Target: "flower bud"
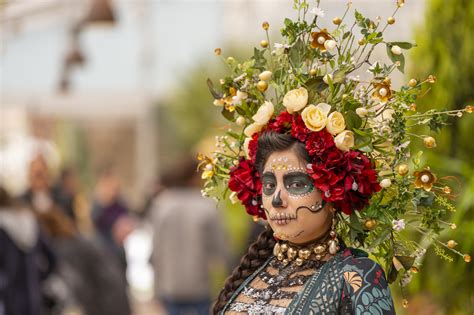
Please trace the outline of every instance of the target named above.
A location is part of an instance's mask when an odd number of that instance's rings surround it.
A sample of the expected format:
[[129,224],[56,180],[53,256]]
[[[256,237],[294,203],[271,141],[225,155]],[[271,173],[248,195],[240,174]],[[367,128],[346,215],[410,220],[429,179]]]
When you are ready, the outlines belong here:
[[239,116],[236,120],[236,124],[240,126],[243,126],[245,124],[246,120],[243,116]]
[[402,54],[402,50],[401,49],[398,45],[394,45],[393,47],[392,45],[391,52],[395,55],[400,55]]
[[269,23],[265,21],[265,22],[262,23],[262,27],[264,30],[268,30],[269,28]]
[[261,47],[266,48],[267,48],[269,44],[267,40],[261,40],[260,45]]
[[315,76],[317,73],[317,69],[313,69],[315,68],[311,69],[309,73],[310,73],[311,76]]
[[328,51],[332,51],[335,47],[336,48],[337,43],[335,42],[337,41],[331,40],[327,40],[324,42],[324,46]]
[[384,179],[380,182],[380,186],[383,188],[387,188],[391,186],[392,184],[391,180],[387,178],[385,179]]
[[398,174],[402,176],[406,175],[409,171],[409,168],[407,164],[400,164],[397,169]]
[[222,51],[221,48],[216,48],[214,51],[215,55],[221,55]]
[[387,18],[387,22],[390,26],[391,25],[395,23],[395,18],[394,17],[391,17]]
[[338,17],[336,17],[332,20],[333,24],[338,25],[340,25],[342,23],[342,19]]
[[267,90],[268,86],[267,82],[265,81],[259,81],[257,84],[257,89],[261,92],[265,92]]
[[264,81],[268,81],[270,80],[272,76],[272,72],[267,70],[259,74],[259,79]]
[[415,87],[418,83],[416,79],[411,79],[410,81],[409,79],[408,85],[411,87]]
[[356,109],[356,113],[359,117],[363,118],[367,116],[368,115],[368,111],[367,109],[363,107],[360,107]]
[[426,148],[432,148],[436,147],[436,142],[435,138],[434,138],[430,136],[423,138],[423,141]]
[[447,242],[447,246],[451,249],[452,249],[458,245],[458,243],[457,242],[453,240],[450,240]]

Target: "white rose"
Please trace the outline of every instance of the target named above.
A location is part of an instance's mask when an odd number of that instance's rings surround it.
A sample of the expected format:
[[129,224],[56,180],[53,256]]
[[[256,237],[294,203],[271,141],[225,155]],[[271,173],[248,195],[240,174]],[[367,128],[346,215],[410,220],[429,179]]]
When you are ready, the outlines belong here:
[[301,88],[292,90],[286,93],[286,94],[283,99],[283,104],[287,109],[288,113],[292,114],[293,112],[301,110],[301,109],[307,105],[308,99],[308,92],[305,88]]
[[367,116],[368,115],[368,111],[367,109],[363,107],[360,107],[356,109],[356,113],[358,116],[362,118]]
[[335,136],[336,135],[343,131],[346,127],[344,118],[342,114],[338,112],[334,112],[329,115],[326,125],[326,128],[328,132]]
[[337,135],[334,140],[337,148],[343,151],[349,151],[354,145],[354,135],[352,131],[344,130],[344,131]]
[[243,149],[247,159],[249,159],[250,158],[249,153],[249,144],[252,139],[253,138],[248,137],[246,138],[245,139],[243,145]]
[[324,43],[324,48],[325,46],[326,50],[331,51],[335,48],[337,44],[336,41],[332,40],[326,40]]
[[268,123],[268,122],[271,118],[274,112],[274,105],[269,101],[265,101],[263,105],[261,105],[256,114],[252,117],[255,122],[256,123],[260,125],[264,125]]
[[304,122],[307,128],[313,131],[319,131],[325,128],[327,120],[327,116],[330,110],[331,106],[325,103],[321,103],[316,106],[312,105],[307,106],[303,111],[301,115]]
[[402,51],[400,47],[396,45],[394,45],[393,47],[392,45],[391,52],[395,55],[401,55],[402,53]]
[[386,178],[387,179],[383,179],[380,183],[380,186],[383,188],[387,188],[391,186],[392,184],[390,179]]
[[259,124],[254,123],[249,125],[244,129],[244,134],[248,137],[252,137],[253,135],[254,134],[260,131],[263,127],[263,125],[259,125]]
[[264,81],[268,81],[270,80],[272,76],[272,72],[267,70],[268,71],[265,71],[259,74],[259,79]]

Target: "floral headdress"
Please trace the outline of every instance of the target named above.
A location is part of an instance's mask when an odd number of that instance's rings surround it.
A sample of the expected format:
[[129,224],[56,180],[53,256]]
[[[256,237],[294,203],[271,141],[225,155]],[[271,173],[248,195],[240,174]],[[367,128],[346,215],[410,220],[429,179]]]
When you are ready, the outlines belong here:
[[[434,132],[440,131],[449,115],[459,117],[474,110],[472,105],[460,110],[418,112],[415,102],[436,79],[432,74],[423,80],[411,79],[398,90],[392,87],[390,76],[394,70],[404,72],[404,52],[415,45],[407,42],[389,42],[384,39],[384,30],[395,23],[394,15],[405,2],[398,0],[393,14],[383,23],[380,18],[371,21],[355,9],[355,21],[348,26],[344,20],[351,7],[350,1],[343,16],[333,18],[333,29],[320,28],[319,20],[325,17],[316,0],[317,7],[311,8],[305,0],[295,0],[294,5],[298,12],[298,20],[285,19],[281,32],[283,43],[270,44],[267,21],[262,24],[266,36],[249,61],[239,62],[232,57],[223,59],[231,71],[231,76],[221,79],[217,88],[208,80],[210,90],[215,99],[214,105],[221,108],[224,117],[237,125],[237,129],[229,129],[225,135],[217,138],[217,151],[211,156],[198,155],[205,182],[203,194],[219,199],[228,198],[240,201],[251,216],[266,219],[260,206],[261,184],[255,161],[259,135],[267,131],[288,134],[305,144],[311,160],[307,167],[316,187],[322,191],[323,200],[333,203],[341,220],[340,228],[350,246],[363,247],[384,262],[390,283],[402,272],[401,282],[405,284],[411,273],[417,271],[426,250],[416,242],[402,238],[402,230],[406,227],[419,232],[434,244],[436,253],[446,259],[454,259],[444,251],[447,249],[462,256],[467,263],[472,258],[455,250],[455,241],[442,242],[437,238],[443,229],[457,227],[454,223],[444,222],[443,218],[454,209],[449,200],[454,196],[447,177],[439,178],[425,165],[421,165],[420,155],[410,155],[409,145],[411,141],[422,141],[428,150],[436,146],[435,137],[413,133],[412,127],[426,125]],[[384,64],[371,60],[372,53],[377,46],[385,46],[391,64]],[[356,74],[366,68],[370,78],[365,81]],[[221,49],[217,48],[214,54],[221,56]]]

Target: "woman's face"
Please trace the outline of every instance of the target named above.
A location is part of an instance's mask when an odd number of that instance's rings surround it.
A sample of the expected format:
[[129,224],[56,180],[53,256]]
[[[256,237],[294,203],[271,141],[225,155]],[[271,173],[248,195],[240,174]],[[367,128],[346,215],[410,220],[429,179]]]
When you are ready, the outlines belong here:
[[263,207],[266,213],[268,222],[278,238],[297,244],[305,243],[316,239],[322,236],[329,230],[332,220],[332,215],[329,205],[325,205],[321,197],[320,191],[314,187],[313,181],[307,172],[306,166],[307,162],[300,160],[293,150],[272,153],[266,161],[261,177],[263,187],[262,192]]

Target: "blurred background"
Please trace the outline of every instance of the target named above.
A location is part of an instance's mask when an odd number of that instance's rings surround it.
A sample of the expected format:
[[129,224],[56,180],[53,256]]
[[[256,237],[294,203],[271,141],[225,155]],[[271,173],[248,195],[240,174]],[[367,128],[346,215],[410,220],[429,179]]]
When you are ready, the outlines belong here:
[[[213,52],[216,47],[222,48],[223,54],[241,60],[249,58],[265,35],[260,23],[268,20],[273,42],[278,42],[283,19],[294,16],[291,0],[0,0],[0,184],[2,188],[2,207],[30,207],[35,215],[33,225],[42,226],[32,238],[45,243],[44,247],[29,244],[26,251],[37,251],[45,258],[44,268],[29,288],[40,288],[42,309],[53,314],[162,314],[167,306],[165,299],[159,302],[155,295],[178,294],[204,302],[215,297],[225,276],[236,263],[251,239],[255,225],[242,208],[226,203],[219,204],[217,211],[212,201],[199,199],[199,179],[194,178],[193,157],[199,152],[211,152],[217,134],[225,130],[225,122],[213,105],[206,83],[207,78],[217,81],[226,74],[226,65]],[[474,2],[470,0],[409,0],[397,14],[395,24],[386,31],[387,40],[414,41],[419,45],[409,55],[406,74],[397,73],[393,84],[398,87],[413,77],[437,76],[437,85],[417,103],[418,110],[463,108],[474,100]],[[400,288],[392,288],[399,314],[474,314],[474,268],[457,257],[450,263],[429,252],[422,269],[404,290],[410,306],[403,309]],[[452,221],[458,226],[443,238],[458,240],[460,252],[474,253],[474,146],[471,139],[474,119],[468,118],[453,121],[437,138],[438,148],[424,154],[437,174],[455,175],[461,184]],[[164,260],[187,261],[187,257],[211,271],[202,273],[207,279],[197,279],[207,293],[179,292],[165,275],[173,274],[173,269],[166,269]],[[353,6],[370,18],[391,16],[396,0],[353,0]],[[322,0],[326,24],[344,12],[347,0]],[[0,224],[7,234],[21,234],[20,221]],[[173,243],[173,232],[193,240],[191,249]],[[181,270],[196,269],[183,277],[191,281],[200,268],[182,263]],[[171,215],[186,207],[195,209],[196,214]],[[374,60],[388,61],[383,50],[376,52]],[[181,253],[166,253],[172,246],[179,246]],[[186,204],[175,201],[184,199],[194,201]]]

